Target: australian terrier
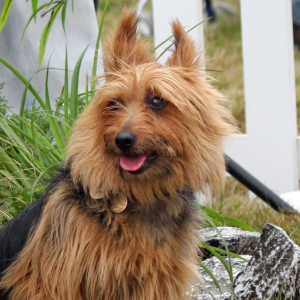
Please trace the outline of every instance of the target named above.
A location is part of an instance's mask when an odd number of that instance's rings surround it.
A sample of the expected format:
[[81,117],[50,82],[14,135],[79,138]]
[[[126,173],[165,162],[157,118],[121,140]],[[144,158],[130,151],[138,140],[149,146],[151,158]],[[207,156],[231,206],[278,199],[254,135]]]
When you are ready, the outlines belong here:
[[225,166],[222,149],[224,138],[232,132],[231,117],[222,104],[223,98],[206,80],[201,65],[200,52],[177,20],[172,22],[175,48],[164,66],[158,63],[149,50],[149,43],[136,37],[138,22],[135,13],[125,11],[116,32],[108,41],[104,49],[105,84],[100,87],[94,99],[79,118],[73,130],[67,151],[67,156],[61,172],[54,178],[45,195],[28,207],[0,230],[0,263],[2,275],[1,287],[3,294],[1,299],[24,300],[54,299],[59,300],[170,300],[181,299],[199,277],[197,266],[198,239],[196,233],[199,221],[195,191],[202,191],[209,185],[214,191],[224,184]]

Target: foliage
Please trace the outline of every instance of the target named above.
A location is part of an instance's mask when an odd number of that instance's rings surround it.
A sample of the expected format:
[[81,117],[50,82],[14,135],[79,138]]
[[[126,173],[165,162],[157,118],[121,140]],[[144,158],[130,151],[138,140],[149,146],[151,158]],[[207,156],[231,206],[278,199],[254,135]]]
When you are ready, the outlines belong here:
[[[10,112],[5,99],[1,97],[0,122],[0,217],[0,224],[11,218],[27,205],[36,199],[38,195],[45,191],[45,180],[49,179],[64,158],[65,150],[71,127],[80,112],[88,103],[92,92],[88,87],[88,82],[86,83],[87,89],[85,95],[78,95],[78,88],[80,67],[84,55],[89,45],[88,45],[79,57],[74,69],[69,94],[68,69],[68,57],[66,48],[64,93],[56,101],[55,108],[51,108],[48,87],[48,76],[50,71],[48,66],[45,81],[45,97],[43,100],[28,80],[10,64],[0,56],[0,63],[9,69],[25,86],[19,114],[14,114]],[[58,7],[65,8],[67,1],[50,1],[43,6],[37,7],[37,1],[32,1],[33,9],[33,14],[29,22],[41,8],[48,7],[53,4],[46,13]],[[25,101],[28,89],[33,94],[36,100],[33,104],[31,110],[25,108]],[[100,41],[101,32],[100,28],[97,40]],[[98,64],[97,59],[95,59],[93,69]],[[95,53],[98,52],[99,44],[96,45]],[[107,5],[110,0],[106,0]],[[102,17],[104,20],[105,14]]]

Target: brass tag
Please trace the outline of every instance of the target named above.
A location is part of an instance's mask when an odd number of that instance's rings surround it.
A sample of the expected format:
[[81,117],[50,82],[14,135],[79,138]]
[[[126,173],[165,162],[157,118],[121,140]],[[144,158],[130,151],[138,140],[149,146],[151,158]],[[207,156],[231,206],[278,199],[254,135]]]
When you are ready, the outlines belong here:
[[94,193],[95,192],[90,191],[90,196],[94,199],[99,199],[103,198],[103,194],[99,191]]
[[126,196],[123,197],[117,200],[116,203],[115,203],[111,206],[111,210],[112,212],[117,214],[121,213],[126,209],[128,202],[128,200]]

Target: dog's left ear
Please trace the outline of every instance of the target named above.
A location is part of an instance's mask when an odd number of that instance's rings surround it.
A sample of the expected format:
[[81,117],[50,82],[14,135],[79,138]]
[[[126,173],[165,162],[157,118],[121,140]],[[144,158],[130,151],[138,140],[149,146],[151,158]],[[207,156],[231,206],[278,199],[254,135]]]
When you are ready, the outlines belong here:
[[200,68],[200,52],[197,48],[194,41],[188,36],[178,19],[172,22],[172,26],[175,48],[175,50],[172,55],[168,59],[165,66],[175,66],[189,68]]
[[114,35],[108,39],[105,45],[103,58],[105,71],[110,72],[114,72],[119,70],[123,68],[127,68],[128,65],[138,65],[142,63],[146,63],[154,60],[153,59],[148,50],[149,45],[147,42],[137,39],[138,35],[138,24],[139,20],[136,15],[136,12],[130,12],[124,9],[121,19]]

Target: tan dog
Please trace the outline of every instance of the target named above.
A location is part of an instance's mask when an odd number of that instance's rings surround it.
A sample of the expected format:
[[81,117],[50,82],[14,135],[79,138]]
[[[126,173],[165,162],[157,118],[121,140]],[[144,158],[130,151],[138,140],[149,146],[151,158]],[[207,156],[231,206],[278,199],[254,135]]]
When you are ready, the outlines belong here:
[[92,102],[79,118],[73,131],[64,168],[42,199],[39,221],[30,228],[32,232],[17,258],[4,273],[2,287],[13,300],[39,300],[43,299],[68,300],[84,299],[89,300],[170,300],[181,299],[199,277],[197,267],[197,242],[196,231],[199,221],[194,192],[203,190],[207,184],[213,189],[218,189],[223,185],[225,169],[222,147],[224,138],[234,129],[228,122],[232,117],[221,104],[222,96],[206,82],[200,64],[199,52],[178,21],[172,23],[175,49],[164,67],[149,52],[147,42],[137,40],[137,28],[138,22],[134,13],[124,12],[115,34],[105,45],[104,62],[106,83],[100,88]]

